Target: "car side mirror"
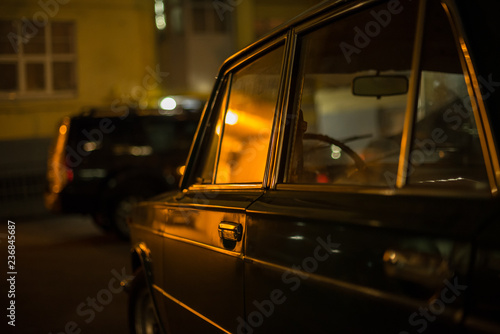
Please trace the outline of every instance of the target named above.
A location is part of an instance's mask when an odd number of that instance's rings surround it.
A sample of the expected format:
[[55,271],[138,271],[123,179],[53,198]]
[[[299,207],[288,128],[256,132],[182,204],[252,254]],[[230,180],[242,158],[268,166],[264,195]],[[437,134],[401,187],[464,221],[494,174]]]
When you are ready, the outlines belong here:
[[361,76],[353,78],[352,87],[352,93],[356,96],[370,96],[379,98],[383,96],[388,96],[406,94],[408,90],[408,81],[407,77],[401,75],[395,76],[378,76]]

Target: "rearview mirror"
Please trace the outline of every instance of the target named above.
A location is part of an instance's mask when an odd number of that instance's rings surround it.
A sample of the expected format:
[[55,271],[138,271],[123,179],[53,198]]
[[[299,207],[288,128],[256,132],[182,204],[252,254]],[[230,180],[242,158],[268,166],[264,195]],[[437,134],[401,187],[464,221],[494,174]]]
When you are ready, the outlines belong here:
[[406,94],[408,90],[408,79],[404,76],[380,76],[365,76],[355,77],[352,83],[352,93],[356,96],[370,96],[377,97]]

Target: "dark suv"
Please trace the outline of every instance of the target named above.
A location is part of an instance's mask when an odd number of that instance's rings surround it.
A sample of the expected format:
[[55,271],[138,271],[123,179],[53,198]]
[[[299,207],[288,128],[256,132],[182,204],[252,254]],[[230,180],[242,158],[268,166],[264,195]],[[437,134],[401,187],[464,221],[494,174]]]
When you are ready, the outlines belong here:
[[177,188],[191,143],[200,117],[200,110],[183,111],[169,116],[163,115],[156,110],[127,110],[119,113],[94,109],[74,117],[64,119],[58,129],[58,134],[52,146],[48,159],[47,188],[45,196],[46,205],[51,211],[70,213],[89,213],[103,229],[113,229],[121,236],[127,239],[129,232],[126,218],[133,204],[138,201],[165,191]]
[[500,1],[482,0],[424,0],[358,1],[326,1],[228,59],[222,66],[201,121],[179,190],[139,204],[131,215],[132,264],[136,274],[131,284],[130,307],[131,328],[134,333],[150,333],[156,328],[175,333],[500,333],[500,163],[498,154],[500,129]]

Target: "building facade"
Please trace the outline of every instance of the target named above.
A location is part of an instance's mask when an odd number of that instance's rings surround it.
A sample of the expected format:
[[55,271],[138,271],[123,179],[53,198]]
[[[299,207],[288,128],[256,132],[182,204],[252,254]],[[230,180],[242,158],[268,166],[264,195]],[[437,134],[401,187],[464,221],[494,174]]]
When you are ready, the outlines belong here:
[[57,122],[62,116],[77,112],[85,107],[104,106],[129,100],[144,100],[155,93],[159,86],[154,83],[163,77],[150,79],[157,71],[153,15],[150,3],[140,0],[51,0],[29,1],[4,0],[0,4],[0,71],[2,75],[0,82],[0,140],[30,138],[44,138],[52,136]]
[[58,124],[64,116],[80,112],[84,108],[114,106],[125,104],[146,104],[159,95],[161,83],[165,78],[159,69],[155,44],[154,12],[150,1],[138,0],[2,0],[0,4],[0,200],[0,216],[41,210],[41,195],[44,185],[47,151]]

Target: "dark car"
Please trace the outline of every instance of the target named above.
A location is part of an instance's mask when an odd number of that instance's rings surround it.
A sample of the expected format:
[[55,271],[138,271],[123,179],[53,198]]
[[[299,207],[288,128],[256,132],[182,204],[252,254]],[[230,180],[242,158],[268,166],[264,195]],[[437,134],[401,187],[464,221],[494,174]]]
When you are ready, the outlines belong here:
[[500,182],[498,143],[500,127],[500,56],[499,1],[393,0],[389,1],[330,1],[320,4],[228,59],[222,66],[193,143],[180,190],[155,197],[136,206],[131,216],[132,265],[136,276],[130,284],[130,320],[132,333],[148,333],[154,330],[175,333],[500,333],[500,230],[498,189]]
[[58,129],[58,134],[49,154],[47,178],[46,205],[50,210],[55,212],[91,214],[98,225],[107,230],[113,229],[122,237],[127,238],[129,233],[126,218],[133,204],[143,199],[177,188],[191,143],[199,121],[200,110],[170,111],[168,116],[160,113],[156,110],[143,110],[137,111],[121,108],[119,112],[102,109],[95,109],[63,120]]

